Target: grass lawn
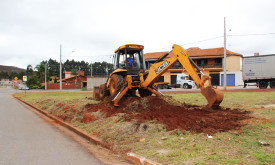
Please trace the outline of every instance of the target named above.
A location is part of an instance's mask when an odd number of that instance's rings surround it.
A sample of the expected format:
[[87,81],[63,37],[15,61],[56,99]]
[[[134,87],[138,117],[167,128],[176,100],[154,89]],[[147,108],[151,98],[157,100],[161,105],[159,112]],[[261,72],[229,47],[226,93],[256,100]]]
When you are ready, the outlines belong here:
[[[224,93],[224,100],[220,106],[230,108],[237,108],[250,111],[253,118],[246,121],[247,125],[240,130],[234,130],[227,132],[217,133],[211,138],[204,134],[193,133],[188,131],[184,132],[177,130],[167,131],[163,125],[150,121],[138,125],[134,122],[128,122],[124,121],[124,114],[106,118],[100,111],[91,113],[96,117],[96,121],[85,124],[81,120],[85,112],[85,105],[88,104],[98,103],[90,98],[92,93],[74,92],[62,92],[40,93],[17,93],[16,96],[31,103],[44,110],[57,116],[61,116],[65,114],[69,114],[73,111],[79,112],[73,118],[70,123],[90,133],[98,136],[113,145],[113,150],[123,153],[130,151],[136,153],[163,164],[186,164],[190,163],[197,164],[274,164],[275,158],[275,152],[274,148],[275,142],[275,92],[239,92],[228,92]],[[203,96],[198,93],[192,93],[190,94],[184,94],[170,95],[176,100],[197,105],[206,105],[207,103]],[[266,146],[258,144],[260,140],[270,144]]]

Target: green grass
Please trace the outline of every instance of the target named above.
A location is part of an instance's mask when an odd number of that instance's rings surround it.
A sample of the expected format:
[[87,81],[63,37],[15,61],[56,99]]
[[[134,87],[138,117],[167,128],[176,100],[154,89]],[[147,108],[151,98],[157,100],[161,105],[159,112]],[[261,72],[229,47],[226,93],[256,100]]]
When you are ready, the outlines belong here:
[[[98,135],[102,139],[112,144],[112,148],[122,154],[129,151],[136,153],[163,164],[186,164],[190,163],[197,164],[274,164],[275,160],[275,153],[274,149],[275,143],[275,124],[274,120],[275,116],[275,108],[261,108],[262,105],[274,104],[275,92],[239,93],[235,92],[230,93],[228,92],[224,93],[224,100],[220,106],[227,108],[240,108],[252,112],[251,114],[254,118],[238,132],[235,131],[218,133],[213,136],[213,139],[208,139],[206,135],[179,131],[180,130],[167,131],[163,125],[157,124],[153,121],[147,121],[146,123],[128,122],[124,122],[124,113],[104,119],[104,114],[99,111],[91,113],[98,119],[91,123],[85,124],[81,122],[86,109],[83,108],[86,104],[97,103],[96,101],[90,100],[91,93],[76,92],[51,92],[49,93],[18,93],[17,96],[45,110],[58,116],[71,113],[75,108],[79,113],[69,122],[77,127],[84,130],[89,133]],[[186,94],[170,95],[177,100],[173,103],[184,102],[197,105],[206,105],[207,103],[204,97],[198,93]],[[269,146],[259,145],[259,141],[264,141],[270,144]],[[68,104],[70,107],[66,112],[62,111]],[[141,103],[146,105],[146,102]],[[145,124],[147,129],[144,129]]]
[[[259,105],[275,104],[275,92],[273,91],[271,92],[226,92],[222,94],[224,94],[224,98],[222,104],[221,102],[221,106],[225,107],[236,108],[242,108],[246,109],[248,107],[250,108]],[[205,100],[204,96],[199,93],[188,93],[190,94],[185,94],[169,95],[176,99],[182,102],[184,102],[197,105],[206,105],[207,103],[206,98]]]

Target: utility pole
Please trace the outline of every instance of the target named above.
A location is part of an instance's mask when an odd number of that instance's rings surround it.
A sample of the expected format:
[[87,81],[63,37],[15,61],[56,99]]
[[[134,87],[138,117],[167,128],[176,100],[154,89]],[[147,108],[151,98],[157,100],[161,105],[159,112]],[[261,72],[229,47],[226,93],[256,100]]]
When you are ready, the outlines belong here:
[[226,76],[227,78],[226,73],[226,19],[224,16],[224,73],[223,80],[224,90],[226,90],[227,83],[227,79]]
[[92,60],[91,62],[91,78],[92,76]]
[[46,79],[47,75],[47,60],[45,63],[45,90],[47,90],[47,77]]
[[62,58],[61,60],[62,56],[62,47],[60,43],[60,90],[62,90]]

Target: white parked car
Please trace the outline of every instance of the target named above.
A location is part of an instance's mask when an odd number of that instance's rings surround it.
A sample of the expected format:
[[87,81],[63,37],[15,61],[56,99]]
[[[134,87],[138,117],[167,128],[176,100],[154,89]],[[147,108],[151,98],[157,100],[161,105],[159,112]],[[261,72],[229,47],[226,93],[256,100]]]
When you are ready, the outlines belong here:
[[22,90],[29,90],[29,86],[28,88],[27,85],[23,84],[19,84],[19,88],[17,89]]
[[195,87],[196,85],[194,81],[192,80],[187,79],[190,77],[184,74],[177,74],[177,84],[181,84],[179,85],[185,89],[190,89]]

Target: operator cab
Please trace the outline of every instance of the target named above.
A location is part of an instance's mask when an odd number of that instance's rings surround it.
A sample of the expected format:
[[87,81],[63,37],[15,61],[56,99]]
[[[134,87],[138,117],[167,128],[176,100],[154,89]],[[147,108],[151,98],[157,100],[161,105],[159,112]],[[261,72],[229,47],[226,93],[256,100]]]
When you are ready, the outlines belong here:
[[128,75],[137,75],[141,70],[145,71],[146,69],[144,56],[143,52],[144,46],[142,45],[131,44],[127,44],[120,47],[115,51],[114,62],[114,69],[126,69]]

